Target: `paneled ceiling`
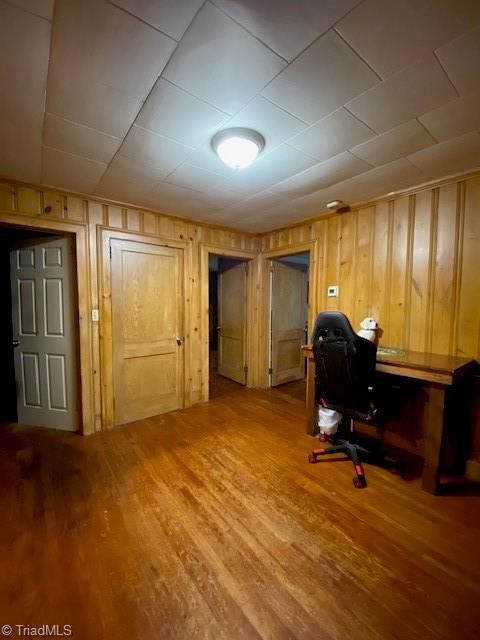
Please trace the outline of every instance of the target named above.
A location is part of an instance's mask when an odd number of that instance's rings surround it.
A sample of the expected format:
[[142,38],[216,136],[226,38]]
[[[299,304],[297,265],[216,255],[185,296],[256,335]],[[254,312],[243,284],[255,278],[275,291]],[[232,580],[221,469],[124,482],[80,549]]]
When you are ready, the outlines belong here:
[[[125,0],[0,0],[0,175],[103,197],[190,218],[254,232],[274,229],[325,211],[325,203],[335,198],[352,203],[480,166],[480,0]],[[245,126],[258,130],[266,140],[265,150],[251,167],[236,172],[222,164],[209,145],[216,131],[231,126]]]

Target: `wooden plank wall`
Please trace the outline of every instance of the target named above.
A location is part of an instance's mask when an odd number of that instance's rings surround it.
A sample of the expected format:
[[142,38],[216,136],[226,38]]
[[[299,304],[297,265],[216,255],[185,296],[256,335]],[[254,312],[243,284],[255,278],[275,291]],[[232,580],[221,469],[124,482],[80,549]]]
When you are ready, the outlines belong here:
[[[313,315],[324,309],[338,308],[351,316],[355,328],[365,315],[372,315],[378,319],[383,331],[381,342],[388,346],[469,356],[480,359],[480,173],[404,195],[375,202],[341,215],[331,215],[258,237],[248,234],[182,220],[166,215],[7,181],[0,182],[0,211],[12,213],[29,220],[38,216],[88,225],[91,292],[91,308],[99,308],[97,230],[99,226],[170,240],[185,240],[193,244],[191,276],[195,294],[192,309],[201,326],[200,285],[200,248],[204,243],[228,250],[241,250],[256,253],[279,250],[288,251],[311,241],[314,245],[314,271],[311,286]],[[265,380],[267,329],[266,261],[260,256],[254,263],[254,273],[251,282],[251,309],[249,324],[256,326],[252,336],[252,351],[258,355],[251,363],[250,385],[262,386]],[[201,330],[190,336],[192,365],[189,373],[192,402],[205,398],[201,341]],[[101,428],[100,340],[98,323],[92,323],[92,358],[94,363],[95,415],[96,430]],[[480,399],[474,409],[474,430],[472,447],[476,458],[480,459]],[[338,299],[326,297],[326,287],[338,283],[341,292]]]
[[[34,228],[34,217],[66,220],[88,226],[90,275],[91,288],[90,295],[91,309],[98,309],[100,292],[99,261],[101,254],[97,249],[98,226],[159,238],[168,241],[182,240],[192,244],[192,265],[187,277],[191,278],[194,295],[192,306],[193,323],[199,330],[193,330],[189,337],[190,363],[187,382],[190,392],[190,401],[195,402],[205,398],[204,363],[202,359],[200,314],[209,312],[200,308],[200,246],[205,243],[226,250],[241,250],[259,254],[260,239],[254,235],[196,223],[153,212],[85,198],[54,190],[34,187],[3,180],[0,184],[0,223],[1,212],[18,214],[19,218],[31,221]],[[99,323],[92,322],[92,357],[94,365],[95,425],[96,430],[102,430],[102,413]],[[252,299],[255,311],[258,307],[258,288],[256,284],[258,280],[259,260],[255,260],[252,282]],[[251,386],[259,385],[256,376],[258,367],[252,366]],[[252,320],[251,325],[259,328],[258,324]],[[256,333],[251,339],[257,343]]]
[[[364,316],[371,315],[377,319],[383,332],[380,344],[404,349],[472,357],[480,361],[480,174],[376,202],[347,213],[330,215],[304,224],[266,234],[262,237],[262,252],[293,248],[302,242],[315,241],[317,256],[317,270],[310,276],[315,279],[318,293],[314,302],[314,315],[322,310],[337,309],[347,313],[356,329]],[[480,402],[477,401],[474,418],[473,449],[475,456],[480,459]],[[340,285],[339,298],[327,298],[327,285]]]

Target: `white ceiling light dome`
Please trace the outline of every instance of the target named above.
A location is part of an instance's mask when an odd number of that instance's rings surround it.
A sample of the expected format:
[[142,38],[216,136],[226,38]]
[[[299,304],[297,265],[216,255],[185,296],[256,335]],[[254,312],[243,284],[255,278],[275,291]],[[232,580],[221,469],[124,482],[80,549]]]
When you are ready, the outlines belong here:
[[265,145],[265,140],[261,134],[249,128],[238,127],[223,130],[217,133],[212,139],[211,143],[214,150],[223,162],[227,165],[235,169],[242,169],[247,167],[252,164],[263,149]]

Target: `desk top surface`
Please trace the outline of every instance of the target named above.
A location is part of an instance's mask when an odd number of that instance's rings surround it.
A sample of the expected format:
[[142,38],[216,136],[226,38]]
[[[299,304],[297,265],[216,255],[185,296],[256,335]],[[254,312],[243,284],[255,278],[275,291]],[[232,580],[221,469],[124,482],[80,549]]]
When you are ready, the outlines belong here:
[[[417,352],[406,351],[403,355],[399,355],[383,354],[377,353],[377,362],[383,364],[393,365],[397,367],[432,371],[442,373],[454,374],[465,367],[473,365],[474,359],[454,356]],[[311,345],[306,345],[301,347],[306,355],[313,353]]]

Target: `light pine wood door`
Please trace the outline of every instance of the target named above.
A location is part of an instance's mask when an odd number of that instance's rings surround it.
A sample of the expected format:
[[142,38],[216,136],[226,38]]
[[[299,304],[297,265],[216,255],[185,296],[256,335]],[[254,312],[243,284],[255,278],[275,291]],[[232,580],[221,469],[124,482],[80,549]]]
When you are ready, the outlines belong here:
[[115,424],[122,424],[182,408],[184,403],[184,339],[183,250],[144,243],[111,239],[113,374]]
[[76,431],[79,424],[77,392],[77,338],[75,318],[75,302],[73,268],[74,259],[71,239],[64,237],[25,240],[10,252],[10,264],[12,299],[12,319],[15,378],[17,390],[17,415],[19,423]]
[[301,347],[305,340],[305,326],[307,314],[307,277],[305,272],[279,262],[272,262],[271,306],[271,385],[275,386],[287,382],[303,379],[304,375],[304,358],[301,352]]
[[218,373],[241,384],[246,384],[246,288],[248,263],[242,263],[219,274],[218,289],[218,306],[219,322],[218,345]]

